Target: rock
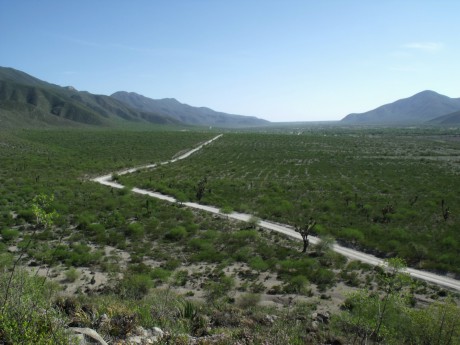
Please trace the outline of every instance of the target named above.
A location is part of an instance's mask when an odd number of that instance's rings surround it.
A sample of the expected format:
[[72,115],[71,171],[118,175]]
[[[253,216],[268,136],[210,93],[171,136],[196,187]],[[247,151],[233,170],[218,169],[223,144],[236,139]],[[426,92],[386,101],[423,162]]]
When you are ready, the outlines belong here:
[[144,339],[140,336],[131,336],[126,339],[127,344],[137,344],[142,345]]
[[143,337],[147,337],[152,334],[150,333],[152,332],[150,332],[146,330],[141,326],[140,326],[136,327],[136,328],[134,332],[135,334]]
[[129,336],[124,343],[136,345],[135,344],[143,345],[154,344],[163,338],[164,333],[161,329],[157,327],[147,330],[140,326],[138,326],[134,331],[134,335]]
[[267,324],[273,324],[276,320],[278,317],[276,315],[272,315],[267,314],[264,318],[264,322]]
[[330,316],[329,312],[326,312],[322,313],[318,313],[317,316],[316,320],[321,322],[325,324],[328,324],[330,320]]
[[139,326],[134,330],[135,335],[131,335],[126,339],[125,344],[130,344],[134,345],[137,344],[142,345],[155,344],[164,336],[164,332],[158,327],[154,327],[153,329],[147,330],[140,326]]
[[319,322],[317,321],[312,321],[311,326],[311,330],[315,332],[319,330]]
[[109,327],[108,325],[110,324],[110,318],[104,313],[97,319],[95,323],[96,327],[96,328],[101,329],[105,329]]
[[70,330],[76,333],[82,334],[87,336],[98,342],[99,344],[104,345],[108,345],[104,340],[95,330],[88,328],[69,327]]
[[164,331],[157,327],[155,327],[151,329],[151,332],[154,337],[162,338],[164,335]]

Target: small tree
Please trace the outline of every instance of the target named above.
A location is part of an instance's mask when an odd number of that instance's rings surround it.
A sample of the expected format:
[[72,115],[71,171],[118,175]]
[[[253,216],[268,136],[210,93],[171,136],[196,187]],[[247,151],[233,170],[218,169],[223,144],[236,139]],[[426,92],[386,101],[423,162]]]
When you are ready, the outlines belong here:
[[408,283],[409,277],[407,273],[404,273],[405,263],[400,259],[394,258],[387,261],[387,266],[382,272],[380,279],[380,286],[384,292],[379,294],[365,289],[354,292],[346,299],[345,306],[346,312],[342,313],[336,321],[340,327],[351,336],[350,344],[388,343],[392,343],[390,340],[401,336],[399,328],[405,325],[406,319],[405,312],[407,304],[407,300],[405,292],[403,288]]
[[57,213],[55,210],[51,210],[51,204],[54,200],[54,195],[49,196],[44,193],[37,195],[33,198],[32,207],[32,211],[35,217],[36,221],[36,225],[39,227],[49,228],[53,225],[54,221],[57,217]]
[[201,201],[205,193],[207,181],[207,177],[205,176],[204,178],[200,180],[196,188],[196,197],[198,201]]
[[450,208],[448,207],[446,207],[444,199],[442,199],[441,204],[442,214],[444,221],[447,221],[449,217],[450,213]]
[[303,248],[302,253],[305,253],[308,247],[309,243],[308,236],[313,228],[314,228],[316,224],[316,220],[315,222],[311,216],[307,224],[303,227],[299,227],[295,224],[295,231],[299,233],[300,233],[301,236],[303,241]]
[[[8,300],[12,282],[15,272],[17,266],[27,251],[27,250],[34,239],[39,228],[42,227],[46,229],[52,227],[54,219],[57,217],[57,212],[54,210],[50,211],[51,203],[54,199],[54,195],[48,196],[44,193],[37,195],[33,198],[32,207],[32,211],[35,217],[36,225],[32,234],[27,243],[14,263],[11,271],[5,291],[4,298],[4,304],[5,306]],[[3,312],[3,308],[2,306],[1,312]]]

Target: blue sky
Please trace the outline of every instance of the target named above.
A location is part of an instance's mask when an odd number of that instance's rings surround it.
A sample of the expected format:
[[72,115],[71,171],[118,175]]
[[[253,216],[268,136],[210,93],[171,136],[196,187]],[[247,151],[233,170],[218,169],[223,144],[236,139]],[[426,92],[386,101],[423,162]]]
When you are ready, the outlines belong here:
[[122,90],[136,92],[154,99],[170,97],[194,106],[205,106],[229,113],[258,116],[273,121],[304,121],[337,120],[352,112],[362,112],[427,89],[452,97],[460,97],[460,1],[420,1],[284,0],[231,0],[122,0],[0,0],[0,66],[15,68],[52,83],[106,95]]

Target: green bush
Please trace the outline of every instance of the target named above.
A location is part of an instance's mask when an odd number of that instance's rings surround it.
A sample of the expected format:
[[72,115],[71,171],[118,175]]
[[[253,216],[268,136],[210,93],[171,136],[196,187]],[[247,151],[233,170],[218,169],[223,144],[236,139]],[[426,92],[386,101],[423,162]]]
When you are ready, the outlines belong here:
[[70,282],[74,282],[79,278],[80,274],[74,267],[70,267],[65,273],[66,281]]
[[174,274],[173,280],[173,284],[176,286],[185,286],[188,280],[188,271],[186,270],[180,270]]
[[161,282],[166,282],[170,276],[171,275],[171,271],[161,268],[155,268],[151,270],[150,276],[152,279],[157,280]]
[[19,236],[19,231],[15,229],[4,229],[1,231],[1,235],[4,241],[9,242],[13,240]]
[[240,262],[248,262],[252,256],[252,252],[250,248],[246,247],[244,247],[239,249],[232,254],[232,258],[237,261]]
[[181,261],[177,259],[169,259],[163,266],[164,268],[168,270],[173,271],[181,265]]
[[129,224],[125,230],[125,235],[130,238],[135,239],[139,239],[143,237],[144,235],[144,227],[141,223],[137,222],[136,222]]
[[116,291],[119,296],[123,298],[140,299],[147,295],[154,284],[152,279],[149,275],[145,274],[128,274],[117,284]]
[[170,232],[166,233],[165,238],[166,239],[170,241],[179,241],[184,238],[188,235],[187,231],[184,227],[180,226],[178,226],[168,231]]
[[246,309],[253,308],[258,305],[261,299],[261,295],[256,293],[244,293],[246,294],[242,294],[237,300],[237,303],[241,308]]
[[360,230],[353,228],[346,228],[341,231],[339,236],[342,238],[346,240],[353,241],[363,241],[364,239],[364,235]]
[[283,290],[285,293],[306,294],[308,291],[308,284],[309,284],[308,280],[305,276],[299,275],[292,277],[284,287]]
[[264,271],[268,269],[269,267],[269,266],[262,258],[258,257],[254,257],[253,259],[249,260],[249,266],[253,269],[259,271]]
[[205,291],[206,297],[209,301],[214,302],[226,296],[231,291],[235,284],[235,281],[230,277],[225,275],[221,275],[216,281],[208,281],[205,285],[204,289]]
[[[74,343],[66,332],[64,327],[65,321],[65,316],[59,314],[56,310],[52,308],[52,303],[56,289],[54,285],[47,283],[43,284],[43,278],[30,277],[27,273],[15,270],[10,283],[10,273],[6,273],[0,272],[0,298],[2,302],[0,309],[0,342],[6,344],[26,344],[35,345],[70,344]],[[56,321],[61,319],[63,322]]]
[[35,216],[32,210],[30,209],[23,209],[25,210],[20,210],[18,213],[18,218],[21,219],[22,219],[29,223],[33,223],[35,220]]

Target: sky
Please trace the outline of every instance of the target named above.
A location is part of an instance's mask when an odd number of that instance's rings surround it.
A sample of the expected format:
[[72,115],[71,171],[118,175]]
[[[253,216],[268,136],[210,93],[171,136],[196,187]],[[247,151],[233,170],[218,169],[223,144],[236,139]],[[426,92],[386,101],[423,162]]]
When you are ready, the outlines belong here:
[[227,113],[256,116],[272,121],[319,121],[338,120],[350,113],[366,111],[425,90],[432,90],[450,97],[460,98],[460,0],[387,0],[383,1],[355,0],[116,0],[0,0],[0,66],[18,69],[45,81],[98,94],[109,95],[117,91],[135,92],[154,99],[173,98],[193,106],[204,106]]

